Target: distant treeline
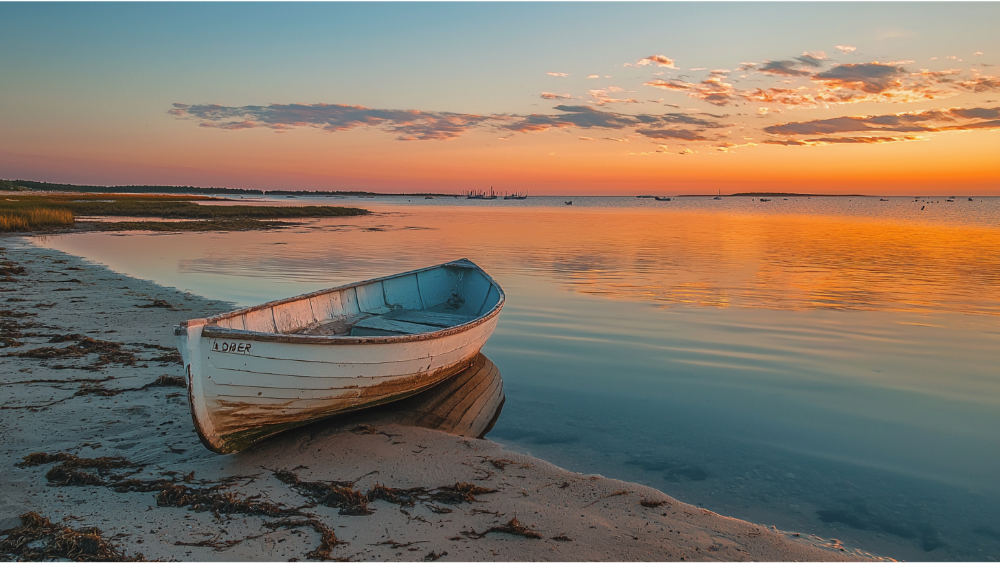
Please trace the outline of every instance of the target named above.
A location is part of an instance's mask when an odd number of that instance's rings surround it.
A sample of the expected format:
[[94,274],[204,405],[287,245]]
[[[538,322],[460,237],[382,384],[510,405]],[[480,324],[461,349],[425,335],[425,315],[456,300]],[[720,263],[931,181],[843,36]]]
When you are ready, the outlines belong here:
[[268,190],[225,188],[211,187],[207,188],[190,186],[133,185],[111,186],[98,186],[62,184],[25,180],[0,180],[0,189],[15,189],[16,185],[34,190],[79,192],[88,193],[134,193],[138,194],[155,193],[212,195],[281,195],[324,196],[398,195],[413,196],[447,196],[453,194],[420,193],[416,194],[388,194],[364,191],[328,191],[286,190]]
[[731,196],[751,196],[756,197],[760,196],[767,197],[810,197],[814,196],[821,197],[868,197],[862,194],[819,194],[797,193],[769,192],[745,192],[743,193],[735,193]]

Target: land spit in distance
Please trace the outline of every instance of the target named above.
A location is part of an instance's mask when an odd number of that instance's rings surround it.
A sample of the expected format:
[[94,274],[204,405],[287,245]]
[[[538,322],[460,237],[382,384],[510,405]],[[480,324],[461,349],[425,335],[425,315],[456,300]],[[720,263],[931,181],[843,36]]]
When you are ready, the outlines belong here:
[[676,500],[655,489],[603,477],[570,472],[491,442],[403,424],[413,418],[404,412],[382,409],[319,423],[276,438],[240,455],[220,456],[203,449],[192,428],[171,329],[178,321],[228,310],[233,306],[120,275],[68,255],[6,237],[0,239],[3,377],[0,386],[0,465],[5,473],[0,488],[0,557],[92,559],[269,560],[346,558],[368,560],[626,560],[859,560],[873,557],[834,540],[802,536],[726,517]]

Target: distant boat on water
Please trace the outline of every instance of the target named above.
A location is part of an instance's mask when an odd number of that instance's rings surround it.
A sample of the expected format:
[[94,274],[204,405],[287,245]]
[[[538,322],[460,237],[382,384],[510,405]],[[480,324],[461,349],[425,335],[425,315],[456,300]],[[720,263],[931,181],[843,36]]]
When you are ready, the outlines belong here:
[[528,198],[527,193],[521,194],[519,192],[515,192],[511,194],[504,195],[503,200],[523,200]]
[[494,192],[492,186],[491,187],[489,193],[482,191],[471,191],[467,192],[466,197],[468,199],[474,199],[493,200],[497,199],[497,195]]
[[571,205],[574,203],[571,201],[564,201],[565,205]]
[[716,200],[721,200],[721,190],[719,190],[719,195],[718,195],[712,199]]
[[671,197],[666,197],[656,196],[654,199],[657,201],[671,201]]
[[880,201],[889,201],[889,199],[884,198],[880,198]]
[[635,197],[638,199],[642,199],[646,198],[646,199],[655,197],[651,195],[640,195]]

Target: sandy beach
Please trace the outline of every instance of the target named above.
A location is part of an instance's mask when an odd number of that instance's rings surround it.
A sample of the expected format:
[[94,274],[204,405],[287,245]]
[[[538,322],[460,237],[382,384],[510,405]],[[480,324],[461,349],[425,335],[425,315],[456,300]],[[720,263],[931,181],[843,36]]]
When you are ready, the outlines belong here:
[[[682,503],[656,489],[594,475],[582,475],[509,450],[494,442],[417,426],[400,406],[331,419],[278,437],[240,454],[222,457],[203,448],[194,432],[171,328],[178,321],[228,310],[232,306],[124,276],[56,251],[38,248],[12,237],[0,239],[0,352],[3,356],[0,400],[0,558],[31,558],[54,548],[51,537],[71,528],[98,538],[68,556],[96,549],[111,559],[234,560],[776,560],[855,560],[876,558],[840,542],[757,525]],[[17,539],[38,528],[54,531],[46,538],[18,543]],[[52,524],[30,524],[20,516],[34,512]]]

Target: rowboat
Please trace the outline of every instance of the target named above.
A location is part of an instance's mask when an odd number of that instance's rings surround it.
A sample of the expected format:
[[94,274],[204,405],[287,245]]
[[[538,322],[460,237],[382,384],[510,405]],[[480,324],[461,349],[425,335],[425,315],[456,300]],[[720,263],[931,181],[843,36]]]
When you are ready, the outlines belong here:
[[334,415],[406,398],[438,384],[471,366],[495,328],[506,297],[498,284],[473,262],[463,259],[426,268],[341,286],[210,317],[188,320],[173,328],[184,364],[193,423],[204,446],[217,453],[236,453],[274,434]]

